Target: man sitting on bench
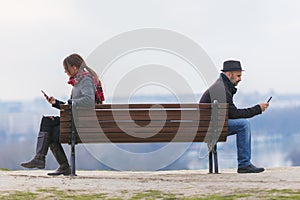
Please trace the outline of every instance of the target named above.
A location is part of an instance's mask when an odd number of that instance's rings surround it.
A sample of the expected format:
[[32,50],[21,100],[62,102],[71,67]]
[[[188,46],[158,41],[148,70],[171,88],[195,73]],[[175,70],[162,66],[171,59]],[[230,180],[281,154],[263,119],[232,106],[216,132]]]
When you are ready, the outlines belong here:
[[257,115],[262,113],[268,108],[269,104],[267,103],[261,103],[249,108],[239,109],[234,105],[233,100],[233,96],[237,91],[236,87],[241,80],[243,70],[239,61],[229,60],[224,62],[222,72],[218,80],[205,91],[200,100],[200,103],[212,103],[213,100],[217,100],[221,103],[229,103],[228,118],[228,123],[229,135],[233,135],[236,134],[238,168],[237,173],[259,173],[264,171],[264,168],[258,168],[251,164],[251,135],[250,122],[245,118],[250,118]]

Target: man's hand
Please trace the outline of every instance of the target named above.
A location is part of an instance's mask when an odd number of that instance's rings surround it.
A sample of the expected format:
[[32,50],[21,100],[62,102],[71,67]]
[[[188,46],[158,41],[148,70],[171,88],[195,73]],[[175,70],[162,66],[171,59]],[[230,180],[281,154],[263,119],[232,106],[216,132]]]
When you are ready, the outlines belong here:
[[262,111],[263,112],[268,108],[269,104],[270,103],[261,103],[259,104]]

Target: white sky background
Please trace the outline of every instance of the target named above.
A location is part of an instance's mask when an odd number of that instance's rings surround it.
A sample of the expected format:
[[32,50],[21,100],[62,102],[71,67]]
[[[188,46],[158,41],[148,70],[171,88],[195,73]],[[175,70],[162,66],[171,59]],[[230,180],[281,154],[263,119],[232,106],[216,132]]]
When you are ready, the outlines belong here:
[[[300,41],[300,0],[225,0],[181,0],[130,0],[90,1],[28,0],[24,1],[10,0],[0,0],[0,40],[1,72],[0,84],[1,91],[0,100],[23,100],[41,97],[40,89],[44,89],[50,95],[57,97],[69,95],[71,87],[66,84],[67,79],[62,66],[62,60],[71,53],[77,52],[85,58],[99,45],[114,36],[124,32],[142,28],[159,28],[172,30],[185,35],[199,44],[211,58],[218,70],[222,68],[222,62],[227,59],[234,58],[241,60],[244,69],[243,80],[239,86],[239,91],[266,93],[272,91],[279,93],[298,93],[300,69],[299,65]],[[107,91],[109,83],[104,82],[104,86]]]

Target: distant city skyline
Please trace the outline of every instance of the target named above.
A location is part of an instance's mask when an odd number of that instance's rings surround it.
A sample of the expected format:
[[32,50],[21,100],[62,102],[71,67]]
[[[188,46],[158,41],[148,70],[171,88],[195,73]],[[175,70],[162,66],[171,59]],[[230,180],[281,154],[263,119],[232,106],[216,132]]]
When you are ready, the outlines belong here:
[[[294,95],[280,96],[275,96],[271,103],[270,107],[266,112],[258,117],[251,119],[253,139],[252,141],[254,162],[266,167],[275,167],[294,166],[299,165],[299,157],[300,153],[298,149],[300,139],[298,121],[300,115],[299,111],[300,105],[300,95]],[[34,146],[39,128],[39,123],[42,115],[58,115],[60,111],[48,105],[43,99],[29,101],[16,103],[16,102],[0,102],[0,142],[0,168],[17,169],[22,169],[19,164],[25,159],[30,159],[35,150]],[[200,143],[195,143],[182,157],[166,169],[196,169],[207,168],[207,162],[202,159],[207,157],[200,156],[200,146],[206,144]],[[226,143],[219,143],[218,148],[220,161],[222,168],[235,168],[236,164],[235,136],[229,136]],[[103,166],[99,166],[98,162],[86,149],[85,145],[78,145],[76,148],[76,153],[80,159],[77,166],[81,169],[98,170],[103,170],[108,169]],[[251,94],[240,94],[238,98],[241,105],[250,105],[258,99],[264,99],[264,94],[263,96]],[[47,157],[47,170],[56,167],[57,165],[50,153]],[[135,146],[141,152],[149,151],[149,145],[134,145],[129,149],[134,150]],[[171,97],[156,97],[156,99],[150,99],[159,102],[164,102]],[[64,147],[68,156],[70,155],[70,146],[64,143]],[[147,97],[141,97],[140,101],[145,101]],[[111,157],[117,159],[118,155]],[[150,144],[154,146],[160,144]],[[10,148],[9,152],[6,151]]]
[[[300,70],[298,55],[300,51],[300,25],[298,21],[300,17],[300,2],[296,0],[277,1],[265,0],[242,1],[238,0],[219,1],[197,0],[186,1],[174,0],[161,1],[157,0],[149,1],[132,0],[128,1],[99,1],[95,0],[85,1],[78,0],[70,1],[47,0],[41,1],[29,0],[24,2],[15,0],[1,0],[0,15],[0,23],[2,30],[0,34],[0,51],[2,59],[1,93],[0,101],[13,100],[28,100],[41,97],[41,89],[45,90],[48,94],[58,98],[68,96],[72,87],[66,83],[68,78],[64,73],[61,61],[68,55],[75,52],[80,54],[87,59],[97,47],[113,37],[122,33],[138,29],[149,28],[156,28],[170,30],[186,36],[203,48],[214,64],[217,71],[221,70],[223,61],[229,59],[236,59],[240,60],[245,71],[238,88],[245,93],[256,92],[263,94],[274,92],[282,94],[298,94],[298,87]],[[190,78],[190,82],[196,93],[203,91],[207,86],[192,75],[186,74]],[[112,93],[110,77],[104,77],[103,85],[108,99]],[[171,69],[187,67],[175,59],[171,62],[167,63]],[[133,65],[133,58],[128,60],[124,59],[119,65],[125,68]],[[136,55],[139,65],[143,64],[144,58]],[[155,88],[148,94],[153,94],[160,89]],[[98,66],[92,66],[99,74]],[[155,60],[151,63],[160,64]]]

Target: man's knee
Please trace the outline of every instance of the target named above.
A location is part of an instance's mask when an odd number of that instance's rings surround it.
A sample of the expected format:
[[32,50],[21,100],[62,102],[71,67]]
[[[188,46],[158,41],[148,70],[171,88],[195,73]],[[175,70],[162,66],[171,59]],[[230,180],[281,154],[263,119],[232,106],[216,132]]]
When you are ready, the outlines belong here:
[[236,134],[237,133],[246,131],[250,131],[250,122],[246,119],[229,119],[228,122],[229,129],[230,135]]
[[245,119],[241,119],[240,122],[240,126],[244,128],[245,129],[250,129],[250,124],[249,120]]

